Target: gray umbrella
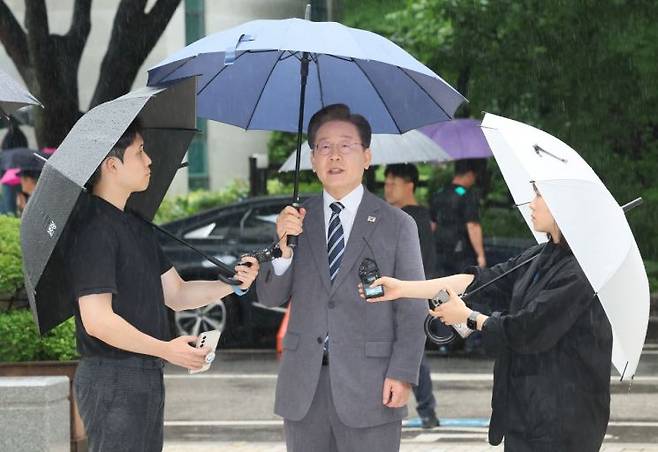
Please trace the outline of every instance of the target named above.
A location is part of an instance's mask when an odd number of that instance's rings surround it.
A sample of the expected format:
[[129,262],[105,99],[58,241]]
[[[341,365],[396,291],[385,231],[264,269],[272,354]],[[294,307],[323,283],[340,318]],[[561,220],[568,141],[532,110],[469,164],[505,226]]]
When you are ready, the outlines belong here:
[[157,87],[141,89],[98,106],[88,112],[77,122],[58,149],[45,164],[36,188],[24,212],[21,227],[21,245],[23,254],[25,283],[34,318],[39,330],[43,334],[73,314],[72,292],[65,265],[68,238],[74,234],[75,226],[82,218],[87,195],[83,186],[133,120],[139,116],[143,124],[145,146],[152,160],[150,187],[145,191],[131,196],[126,207],[148,220],[152,219],[182,161],[191,140],[196,132],[195,79],[188,79],[167,88]]
[[42,104],[26,89],[7,74],[4,71],[0,70],[0,115],[9,115],[21,108],[30,105],[37,105],[42,106]]

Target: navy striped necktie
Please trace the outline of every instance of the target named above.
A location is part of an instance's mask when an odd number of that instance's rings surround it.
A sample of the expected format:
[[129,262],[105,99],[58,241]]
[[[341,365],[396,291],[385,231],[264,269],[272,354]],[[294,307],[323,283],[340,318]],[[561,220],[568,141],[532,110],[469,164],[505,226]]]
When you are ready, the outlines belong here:
[[343,226],[342,226],[339,215],[344,208],[343,204],[339,202],[334,202],[329,205],[332,210],[332,214],[329,221],[327,246],[329,269],[329,274],[331,282],[333,282],[339,270],[345,246]]

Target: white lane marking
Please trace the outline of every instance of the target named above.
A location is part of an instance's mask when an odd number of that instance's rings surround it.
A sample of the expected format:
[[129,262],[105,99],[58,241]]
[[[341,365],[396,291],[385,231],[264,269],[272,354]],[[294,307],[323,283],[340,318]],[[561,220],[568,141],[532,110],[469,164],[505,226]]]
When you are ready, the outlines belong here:
[[245,420],[243,421],[165,421],[164,423],[165,427],[208,427],[206,426],[215,427],[247,426],[253,427],[264,426],[283,426],[283,420]]
[[[221,373],[199,374],[190,375],[186,374],[177,374],[165,373],[164,378],[168,380],[201,379],[235,380],[246,379],[262,379],[275,380],[278,376],[275,374],[271,374],[255,373],[251,374],[241,373]],[[489,382],[493,381],[493,376],[489,373],[431,373],[432,381],[443,382],[466,382],[470,381]],[[658,375],[654,376],[637,376],[633,379],[633,383],[658,383]],[[614,384],[629,385],[628,381],[624,382],[620,382],[618,376],[613,375],[610,382]]]
[[[206,421],[198,420],[169,420],[164,422],[165,427],[221,427],[244,426],[254,427],[279,426],[283,425],[283,420],[210,420]],[[480,435],[486,434],[488,428],[478,427],[447,427],[438,427],[434,430],[441,430],[443,435],[452,432]],[[654,421],[610,421],[607,426],[620,427],[632,427],[653,428],[658,427],[658,422]],[[404,428],[405,431],[423,431],[419,428]],[[426,433],[429,435],[435,433]]]
[[652,421],[610,421],[607,426],[624,427],[658,427],[658,422]]
[[406,442],[430,443],[439,441],[443,439],[449,439],[453,440],[457,439],[464,440],[487,440],[487,434],[481,434],[457,433],[453,434],[449,433],[424,433],[412,438],[406,438]]

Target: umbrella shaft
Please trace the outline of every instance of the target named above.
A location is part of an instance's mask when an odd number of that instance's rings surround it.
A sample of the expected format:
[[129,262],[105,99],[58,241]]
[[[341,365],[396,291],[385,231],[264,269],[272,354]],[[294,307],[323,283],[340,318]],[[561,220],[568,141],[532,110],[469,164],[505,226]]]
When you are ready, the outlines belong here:
[[502,278],[506,276],[520,268],[528,264],[538,257],[541,253],[541,251],[536,254],[495,278],[488,282],[478,287],[467,293],[462,294],[461,299],[468,299],[472,295],[481,290],[487,287]]
[[300,69],[301,80],[300,87],[300,98],[298,122],[298,132],[297,141],[296,160],[294,178],[294,182],[293,203],[299,204],[299,176],[301,161],[301,153],[302,139],[304,120],[305,94],[306,89],[309,63],[309,56],[307,52],[303,52]]

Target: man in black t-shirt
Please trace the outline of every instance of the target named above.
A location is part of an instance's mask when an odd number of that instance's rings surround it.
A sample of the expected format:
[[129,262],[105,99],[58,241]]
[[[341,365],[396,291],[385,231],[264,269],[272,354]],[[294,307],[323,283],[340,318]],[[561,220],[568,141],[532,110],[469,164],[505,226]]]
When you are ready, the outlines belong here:
[[234,292],[239,294],[248,288],[257,275],[258,263],[254,258],[244,258],[251,266],[238,265],[236,278],[244,282],[239,288],[216,281],[183,281],[162,251],[152,229],[136,215],[124,210],[131,193],[147,190],[150,179],[150,159],[145,151],[139,122],[134,120],[86,184],[91,194],[84,194],[86,214],[76,227],[77,231],[70,250],[70,275],[74,291],[77,345],[81,358],[74,382],[76,400],[87,432],[90,451],[161,451],[163,444],[163,423],[164,389],[162,374],[164,361],[189,369],[202,368],[208,349],[197,349],[189,344],[197,338],[187,335],[170,340],[166,306],[177,311],[206,305]]
[[[388,203],[403,210],[415,220],[417,226],[426,280],[436,278],[436,261],[434,240],[432,234],[430,213],[427,208],[419,205],[415,197],[415,191],[419,177],[417,167],[412,164],[393,164],[387,166],[385,170],[385,198]],[[420,367],[418,385],[412,387],[417,403],[416,410],[420,416],[423,428],[431,428],[439,425],[439,421],[436,415],[436,401],[433,392],[430,369],[424,355]]]
[[430,213],[436,225],[435,238],[438,267],[438,276],[446,276],[462,272],[465,267],[476,265],[482,267],[486,266],[486,260],[483,243],[483,237],[479,214],[479,197],[472,187],[476,183],[481,159],[476,160],[459,160],[455,162],[455,172],[452,182],[444,187],[432,197],[430,205]]

